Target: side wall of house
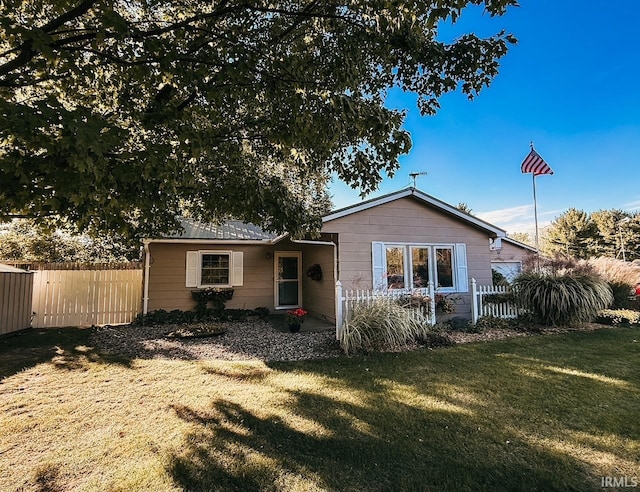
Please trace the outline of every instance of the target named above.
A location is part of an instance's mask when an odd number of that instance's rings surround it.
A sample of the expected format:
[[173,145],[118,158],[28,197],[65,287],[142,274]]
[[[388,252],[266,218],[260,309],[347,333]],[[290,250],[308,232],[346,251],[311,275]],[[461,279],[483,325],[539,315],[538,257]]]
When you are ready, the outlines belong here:
[[[338,276],[345,289],[369,289],[373,288],[372,275],[372,242],[400,243],[443,244],[466,243],[468,277],[476,279],[479,284],[487,285],[491,284],[491,272],[488,234],[456,218],[409,197],[400,199],[327,222],[323,228],[323,232],[339,234],[339,259]],[[471,293],[458,293],[450,296],[458,298],[457,315],[470,316],[471,308]]]
[[532,267],[535,254],[530,250],[508,242],[503,240],[501,249],[491,251],[491,256],[492,268],[502,275],[507,281],[512,282],[527,266]]
[[502,248],[498,250],[491,250],[491,261],[500,262],[518,262],[525,263],[534,253],[531,251],[513,244],[506,241],[502,241]]
[[[335,285],[333,262],[335,249],[330,245],[299,244],[284,240],[274,245],[247,244],[185,243],[149,243],[150,260],[148,300],[148,312],[160,309],[169,310],[192,310],[196,306],[191,294],[193,287],[186,287],[186,251],[217,250],[243,252],[243,285],[235,287],[233,298],[226,303],[226,308],[243,309],[253,309],[257,307],[267,307],[270,311],[274,312],[274,264],[276,252],[295,251],[302,251],[302,284],[301,288],[302,306],[312,314],[328,320],[335,320],[335,303],[334,299]],[[320,264],[324,277],[319,281],[313,280],[306,275],[307,270],[313,264]]]
[[225,306],[229,308],[248,309],[263,306],[273,309],[273,260],[266,257],[267,253],[271,251],[270,247],[258,245],[187,244],[183,243],[150,243],[149,248],[150,257],[149,284],[149,294],[148,312],[160,309],[171,310],[189,310],[194,309],[195,305],[191,292],[195,288],[185,287],[186,275],[186,251],[211,250],[230,250],[243,253],[243,286],[234,287],[234,296]]

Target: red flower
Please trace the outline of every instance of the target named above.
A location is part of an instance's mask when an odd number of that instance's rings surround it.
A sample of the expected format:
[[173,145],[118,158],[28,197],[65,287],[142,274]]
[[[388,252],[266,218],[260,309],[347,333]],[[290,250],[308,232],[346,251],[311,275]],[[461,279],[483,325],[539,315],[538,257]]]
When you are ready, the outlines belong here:
[[307,311],[301,308],[299,308],[294,310],[290,310],[286,312],[286,321],[289,323],[301,323],[306,315]]

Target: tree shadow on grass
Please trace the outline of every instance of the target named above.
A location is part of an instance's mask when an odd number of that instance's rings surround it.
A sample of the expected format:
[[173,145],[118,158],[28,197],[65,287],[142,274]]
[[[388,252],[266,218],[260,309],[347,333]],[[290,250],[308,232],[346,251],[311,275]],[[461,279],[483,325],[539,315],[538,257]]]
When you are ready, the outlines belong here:
[[25,331],[10,337],[0,339],[0,381],[21,371],[35,366],[42,363],[51,362],[59,369],[77,369],[88,362],[111,363],[129,365],[132,359],[100,353],[95,347],[91,346],[90,336],[92,329],[88,328],[66,327],[68,328],[59,328],[35,329]]
[[[430,353],[387,354],[336,361],[332,367],[314,362],[303,364],[270,363],[272,369],[289,373],[300,371],[332,380],[335,386],[378,395],[382,402],[390,399],[389,387],[408,389],[404,392],[417,398],[433,398],[445,404],[443,413],[419,410],[408,422],[425,422],[410,431],[418,435],[426,427],[431,433],[420,438],[440,451],[431,459],[454,466],[442,465],[450,471],[443,474],[429,465],[429,474],[446,478],[442,483],[445,489],[466,488],[469,484],[458,482],[451,472],[471,473],[477,480],[471,489],[572,490],[600,490],[599,475],[607,469],[612,475],[622,470],[633,475],[638,468],[637,446],[640,441],[640,422],[634,417],[639,413],[640,388],[638,384],[640,348],[628,334],[621,332],[622,337],[613,333],[577,334],[551,340],[521,341],[458,347]],[[309,418],[326,418],[320,402],[303,395],[294,410]],[[397,410],[390,420],[403,423],[405,401],[395,401]],[[371,425],[378,416],[355,409],[356,413]],[[439,432],[443,424],[456,432]],[[518,482],[507,480],[503,477],[518,477]],[[447,413],[446,405],[452,405],[452,413]],[[368,407],[375,407],[375,401],[368,401]],[[456,407],[467,412],[455,413]],[[430,463],[429,456],[422,463]]]
[[318,394],[297,393],[290,409],[281,415],[260,416],[231,401],[216,401],[208,411],[199,411],[183,406],[174,406],[175,415],[197,427],[185,440],[188,444],[172,457],[170,471],[177,485],[186,490],[275,490],[292,489],[297,482],[303,490],[544,490],[597,490],[589,480],[585,465],[565,456],[530,446],[517,438],[507,441],[504,435],[481,429],[481,417],[446,411],[429,411],[395,401],[395,410],[381,414],[373,401],[357,404],[334,400]]

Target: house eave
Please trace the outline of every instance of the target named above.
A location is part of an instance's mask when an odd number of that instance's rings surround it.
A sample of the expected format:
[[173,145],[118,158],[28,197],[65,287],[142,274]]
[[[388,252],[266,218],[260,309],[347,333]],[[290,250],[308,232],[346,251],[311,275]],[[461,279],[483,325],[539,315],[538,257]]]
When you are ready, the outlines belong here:
[[503,237],[503,241],[507,242],[517,247],[519,247],[523,249],[526,249],[532,252],[536,253],[537,251],[535,247],[521,242],[508,237],[508,236]]

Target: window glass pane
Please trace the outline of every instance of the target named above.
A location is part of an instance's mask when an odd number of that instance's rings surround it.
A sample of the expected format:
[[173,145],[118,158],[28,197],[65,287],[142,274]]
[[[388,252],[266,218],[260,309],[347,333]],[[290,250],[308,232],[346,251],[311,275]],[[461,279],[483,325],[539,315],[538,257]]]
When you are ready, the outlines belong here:
[[278,257],[278,275],[279,279],[292,279],[294,280],[298,278],[298,257]]
[[401,289],[405,287],[404,276],[404,247],[387,247],[386,250],[387,274],[387,287],[393,289]]
[[428,260],[429,252],[428,248],[415,247],[411,248],[412,258],[412,288],[423,288],[427,287],[429,279],[429,275]]
[[436,258],[437,280],[438,284],[437,287],[453,287],[453,275],[452,252],[451,248],[436,248]]
[[229,285],[229,275],[230,255],[226,254],[202,254],[201,281],[201,285]]
[[289,281],[287,282],[282,282],[278,284],[278,299],[279,305],[284,306],[293,306],[298,305],[298,281]]

